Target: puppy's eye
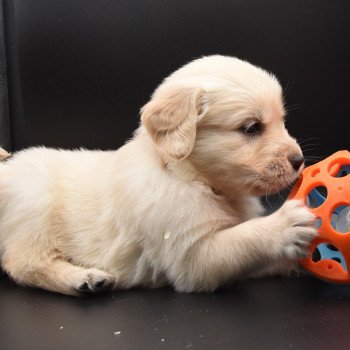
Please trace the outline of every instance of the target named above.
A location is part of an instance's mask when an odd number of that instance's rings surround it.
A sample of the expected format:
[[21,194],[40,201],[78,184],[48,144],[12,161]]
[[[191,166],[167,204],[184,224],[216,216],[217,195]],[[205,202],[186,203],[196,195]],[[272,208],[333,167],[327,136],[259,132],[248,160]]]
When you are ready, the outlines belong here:
[[262,129],[262,124],[258,121],[253,121],[242,126],[240,130],[245,134],[252,136],[258,135],[261,134],[263,127]]

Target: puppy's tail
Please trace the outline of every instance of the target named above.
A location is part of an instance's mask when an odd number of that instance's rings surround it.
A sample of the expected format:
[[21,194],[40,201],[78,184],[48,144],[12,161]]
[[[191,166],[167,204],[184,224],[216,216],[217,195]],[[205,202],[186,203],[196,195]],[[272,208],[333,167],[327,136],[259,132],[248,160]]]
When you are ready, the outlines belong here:
[[7,152],[7,151],[0,147],[0,162],[8,158],[11,154]]

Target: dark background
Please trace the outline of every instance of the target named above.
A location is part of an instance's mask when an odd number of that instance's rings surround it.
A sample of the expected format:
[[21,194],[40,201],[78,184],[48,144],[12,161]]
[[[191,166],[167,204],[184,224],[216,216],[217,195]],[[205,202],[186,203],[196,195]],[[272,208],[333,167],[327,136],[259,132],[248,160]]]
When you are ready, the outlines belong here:
[[[4,7],[5,38],[12,150],[17,150],[34,145],[74,148],[81,146],[89,148],[116,149],[128,139],[138,124],[138,111],[164,77],[193,58],[211,54],[231,55],[246,59],[276,74],[286,91],[287,104],[290,108],[288,126],[294,136],[305,141],[306,155],[324,157],[339,149],[349,149],[349,82],[350,2],[337,0],[195,0],[114,0],[0,0]],[[41,349],[157,349],[292,349],[347,349],[350,343],[350,287],[332,285],[304,275],[298,279],[263,279],[240,282],[211,294],[179,294],[170,289],[118,291],[110,295],[79,299],[16,286],[5,276],[0,276],[0,350]],[[5,116],[1,125],[7,125],[7,102],[3,98],[0,113]],[[0,131],[0,143],[9,145],[6,132]],[[4,82],[6,65],[2,62],[0,74]],[[7,95],[6,86],[1,95]]]
[[14,151],[32,145],[42,145],[69,148],[84,146],[88,148],[115,149],[122,145],[138,124],[140,107],[147,101],[152,92],[164,77],[188,61],[204,55],[221,54],[243,58],[272,72],[279,78],[286,92],[287,107],[290,106],[288,126],[292,134],[299,139],[307,140],[306,155],[326,156],[337,150],[350,148],[349,131],[350,31],[349,27],[350,3],[344,0],[295,0],[291,1],[271,0],[264,1],[240,0],[196,1],[182,0],[132,0],[126,1],[96,0],[18,0],[5,2],[8,17],[7,26],[9,80],[11,85],[10,106],[13,120],[12,143]]

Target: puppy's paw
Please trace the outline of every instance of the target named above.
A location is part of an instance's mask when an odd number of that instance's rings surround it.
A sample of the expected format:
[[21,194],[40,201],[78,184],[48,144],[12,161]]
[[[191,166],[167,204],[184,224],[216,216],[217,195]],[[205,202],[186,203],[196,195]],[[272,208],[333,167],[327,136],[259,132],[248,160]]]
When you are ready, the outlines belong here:
[[308,210],[302,201],[296,200],[289,200],[273,215],[276,222],[274,225],[278,229],[277,236],[275,236],[275,242],[274,250],[276,255],[279,256],[294,260],[298,260],[306,257],[310,255],[309,247],[311,242],[317,237],[318,233],[315,224],[315,215]]
[[79,275],[74,276],[74,289],[79,293],[99,293],[113,290],[115,286],[115,280],[113,277],[102,271],[97,269],[87,269],[77,274]]

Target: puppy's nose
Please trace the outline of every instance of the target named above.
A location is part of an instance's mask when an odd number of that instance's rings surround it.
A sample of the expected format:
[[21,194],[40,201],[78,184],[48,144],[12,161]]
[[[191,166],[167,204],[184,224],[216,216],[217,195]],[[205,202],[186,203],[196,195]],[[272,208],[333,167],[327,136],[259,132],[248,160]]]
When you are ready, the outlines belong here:
[[289,157],[289,160],[294,170],[297,171],[301,168],[305,161],[303,156],[299,155],[293,155]]

